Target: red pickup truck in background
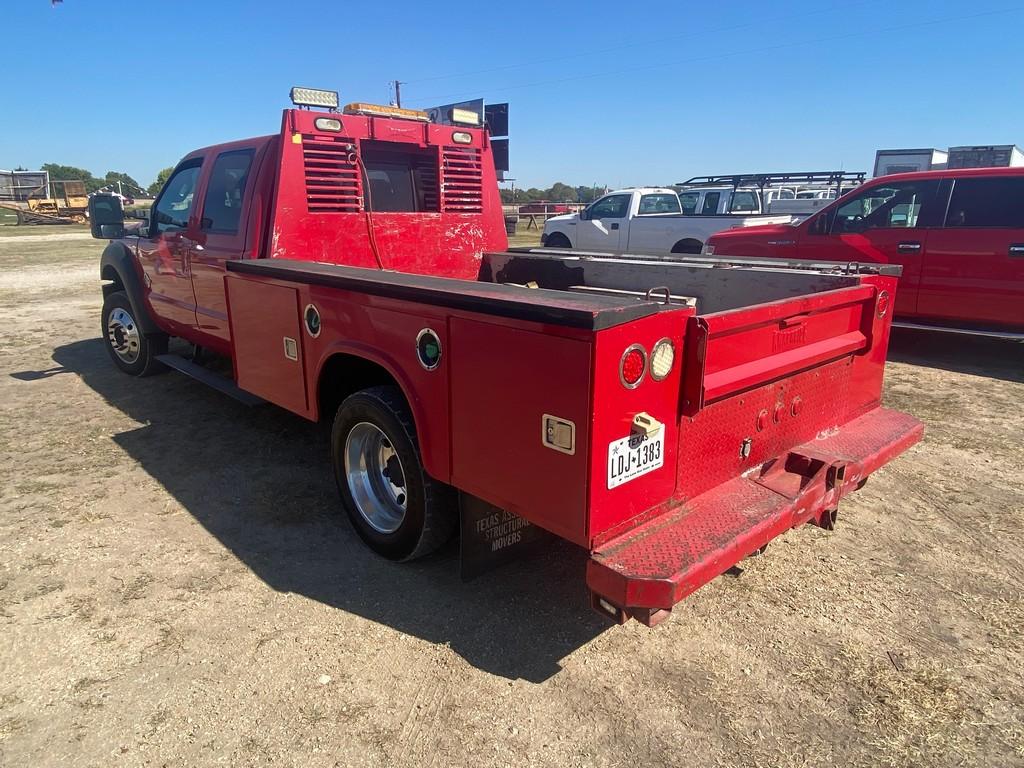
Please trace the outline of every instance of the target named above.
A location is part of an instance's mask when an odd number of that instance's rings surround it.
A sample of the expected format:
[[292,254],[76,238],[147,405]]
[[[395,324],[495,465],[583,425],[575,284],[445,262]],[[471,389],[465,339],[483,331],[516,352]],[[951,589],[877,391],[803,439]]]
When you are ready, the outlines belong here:
[[[138,230],[129,229],[114,198],[96,195],[90,203],[92,234],[111,240],[101,259],[104,299],[101,329],[112,361],[127,374],[147,375],[169,365],[248,402],[266,400],[309,420],[332,419],[332,461],[344,511],[366,545],[387,558],[409,560],[440,547],[459,527],[492,554],[516,545],[535,525],[590,551],[587,578],[594,608],[615,620],[659,621],[681,599],[788,529],[810,522],[831,529],[841,497],[859,488],[869,474],[921,438],[922,425],[910,416],[880,407],[881,388],[899,267],[872,264],[797,270],[785,264],[734,267],[711,259],[671,262],[583,256],[565,251],[508,251],[489,133],[475,116],[459,109],[456,124],[432,122],[425,113],[356,103],[339,112],[286,109],[279,134],[195,150],[178,164]],[[173,335],[213,354],[182,356],[167,353]],[[310,103],[331,104],[330,92],[312,92]],[[231,379],[215,375],[217,358],[227,361]]]
[[717,257],[764,257],[818,261],[841,261],[898,264],[903,270],[895,306],[896,325],[1024,339],[1024,168],[982,168],[898,174],[874,179],[799,224],[759,226],[724,231],[711,237],[703,253]]

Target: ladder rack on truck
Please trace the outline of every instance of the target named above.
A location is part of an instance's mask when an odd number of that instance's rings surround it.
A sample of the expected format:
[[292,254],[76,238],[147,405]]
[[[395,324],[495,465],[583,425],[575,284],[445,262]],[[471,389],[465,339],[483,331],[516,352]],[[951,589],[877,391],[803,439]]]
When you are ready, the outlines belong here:
[[345,513],[366,545],[387,558],[406,561],[437,549],[461,525],[464,552],[473,541],[490,554],[515,551],[531,530],[544,529],[589,551],[586,577],[594,607],[610,619],[657,623],[680,599],[790,528],[809,522],[831,529],[840,500],[876,469],[921,438],[922,427],[914,418],[881,407],[881,386],[899,268],[832,264],[742,263],[710,258],[664,260],[555,251],[508,251],[487,130],[465,108],[438,109],[464,124],[435,123],[424,113],[355,103],[341,112],[285,111],[280,134],[198,150],[185,157],[153,205],[153,221],[127,233],[118,201],[96,194],[89,207],[94,234],[112,238],[101,261],[108,350],[118,368],[135,375],[153,373],[172,334],[229,358],[236,388],[310,420],[332,419],[332,464]]

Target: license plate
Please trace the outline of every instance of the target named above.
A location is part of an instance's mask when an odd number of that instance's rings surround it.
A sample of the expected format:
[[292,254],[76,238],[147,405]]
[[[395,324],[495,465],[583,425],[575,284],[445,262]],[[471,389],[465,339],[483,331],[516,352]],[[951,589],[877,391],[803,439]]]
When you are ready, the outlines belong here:
[[664,456],[664,436],[665,430],[661,428],[655,436],[651,437],[644,435],[631,435],[609,443],[608,460],[608,488],[612,489],[629,481],[663,466]]

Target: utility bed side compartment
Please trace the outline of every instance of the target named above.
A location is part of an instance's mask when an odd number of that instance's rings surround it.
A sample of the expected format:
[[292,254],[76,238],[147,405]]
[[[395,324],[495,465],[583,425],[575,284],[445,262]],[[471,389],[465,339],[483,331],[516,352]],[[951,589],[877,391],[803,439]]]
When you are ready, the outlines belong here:
[[453,316],[449,324],[452,456],[452,484],[576,543],[586,546],[586,498],[591,404],[591,342],[474,319]]
[[[694,309],[680,306],[662,311],[657,315],[597,333],[594,360],[594,393],[590,495],[589,536],[592,543],[609,530],[669,501],[675,493],[681,379],[688,373],[683,369],[682,352],[687,321]],[[631,457],[638,441],[645,442],[644,435],[634,428],[634,417],[644,413],[661,423],[660,434],[650,436],[646,441],[660,443],[659,467],[631,477],[612,466],[621,454]],[[619,374],[625,352],[636,344],[642,347],[648,358],[647,370],[637,386],[627,387]],[[659,382],[651,373],[650,357],[655,346],[661,339],[669,339],[674,351],[674,362],[667,375]],[[634,438],[623,446],[625,438]]]
[[310,414],[306,393],[302,336],[299,319],[298,290],[293,287],[232,275],[225,280],[234,353],[235,376],[239,387],[268,401],[308,418]]

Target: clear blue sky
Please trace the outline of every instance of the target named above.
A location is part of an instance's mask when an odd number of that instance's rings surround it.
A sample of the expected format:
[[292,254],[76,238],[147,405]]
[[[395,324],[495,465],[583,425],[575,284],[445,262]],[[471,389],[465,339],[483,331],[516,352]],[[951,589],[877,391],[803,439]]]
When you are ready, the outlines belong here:
[[195,147],[276,131],[292,84],[338,89],[344,101],[388,102],[388,80],[403,80],[403,105],[424,106],[475,97],[510,102],[512,169],[518,185],[669,183],[696,174],[845,168],[870,171],[875,149],[1024,142],[1024,4],[1018,0],[978,0],[974,2],[855,0],[834,3],[806,0],[717,3],[533,2],[357,2],[298,0],[112,1],[104,0],[5,0],[0,16],[7,63],[0,127],[0,169],[54,162],[85,167],[97,175],[122,169],[147,185],[164,168]]

